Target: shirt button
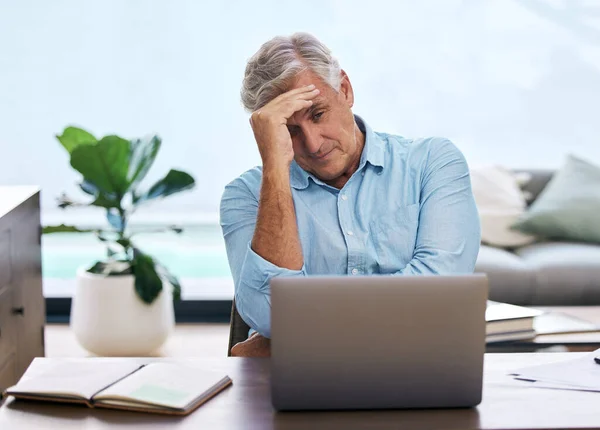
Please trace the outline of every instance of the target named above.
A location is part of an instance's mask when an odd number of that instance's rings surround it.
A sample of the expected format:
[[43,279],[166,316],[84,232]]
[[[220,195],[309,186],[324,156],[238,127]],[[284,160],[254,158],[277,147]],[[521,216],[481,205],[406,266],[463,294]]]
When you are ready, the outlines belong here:
[[354,276],[355,275],[359,273],[358,269],[354,268],[354,270],[353,268],[351,272]]
[[351,231],[349,231],[346,233],[350,236],[353,236],[355,234]]
[[363,176],[365,176],[365,172],[364,171],[360,174]]
[[348,199],[347,195],[343,194],[342,194],[341,198],[343,199],[341,200],[345,200],[344,201]]

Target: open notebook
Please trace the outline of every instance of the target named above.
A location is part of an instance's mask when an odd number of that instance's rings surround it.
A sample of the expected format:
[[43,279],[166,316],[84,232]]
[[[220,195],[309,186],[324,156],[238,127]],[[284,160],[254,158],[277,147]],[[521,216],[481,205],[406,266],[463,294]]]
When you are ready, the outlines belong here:
[[57,363],[40,371],[30,368],[16,385],[7,389],[4,394],[24,399],[85,404],[90,407],[98,407],[139,411],[143,412],[182,415],[188,414],[231,384],[231,380],[227,375],[182,364],[163,362],[153,362],[145,365],[129,362],[106,362],[91,360],[87,362],[63,362]]

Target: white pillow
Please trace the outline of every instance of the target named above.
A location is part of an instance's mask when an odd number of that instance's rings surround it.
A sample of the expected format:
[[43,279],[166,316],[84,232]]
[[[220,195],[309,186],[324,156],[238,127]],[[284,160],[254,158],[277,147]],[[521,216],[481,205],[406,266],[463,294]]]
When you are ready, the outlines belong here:
[[525,245],[533,242],[535,237],[523,234],[509,228],[526,210],[526,199],[521,187],[527,180],[522,174],[516,174],[500,166],[490,165],[470,168],[471,181],[473,192],[479,213],[482,231],[482,243],[500,247],[516,247]]

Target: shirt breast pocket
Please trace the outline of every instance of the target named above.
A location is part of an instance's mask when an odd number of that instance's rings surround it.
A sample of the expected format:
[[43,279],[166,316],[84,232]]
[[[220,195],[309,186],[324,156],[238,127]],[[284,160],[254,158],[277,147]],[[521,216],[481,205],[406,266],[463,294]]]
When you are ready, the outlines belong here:
[[380,273],[392,273],[404,268],[412,258],[415,249],[419,215],[419,203],[394,208],[372,220],[370,223],[370,228],[372,236],[372,240]]

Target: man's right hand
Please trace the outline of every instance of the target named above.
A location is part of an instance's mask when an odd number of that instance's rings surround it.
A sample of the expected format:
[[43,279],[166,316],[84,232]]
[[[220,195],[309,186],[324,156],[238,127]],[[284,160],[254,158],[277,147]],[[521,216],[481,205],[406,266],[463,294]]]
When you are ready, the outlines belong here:
[[313,84],[283,93],[258,110],[252,113],[250,121],[263,163],[268,168],[289,167],[293,159],[294,155],[291,136],[287,127],[287,122],[293,114],[312,105],[312,99],[320,93]]

